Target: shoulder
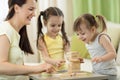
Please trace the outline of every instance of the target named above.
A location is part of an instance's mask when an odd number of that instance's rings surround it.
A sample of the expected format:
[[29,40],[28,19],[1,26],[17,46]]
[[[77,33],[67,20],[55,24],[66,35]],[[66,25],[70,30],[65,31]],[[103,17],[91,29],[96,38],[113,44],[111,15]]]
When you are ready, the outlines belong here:
[[1,22],[0,25],[0,35],[4,34],[9,31],[8,26],[8,24],[5,20],[4,22]]
[[11,29],[10,25],[8,21],[3,21],[5,22],[1,22],[0,25],[0,31],[10,31]]
[[7,22],[9,21],[5,21],[1,23],[0,24],[0,35],[6,35],[11,42],[12,37],[11,39],[11,37],[13,36],[13,30],[11,28],[9,23]]
[[100,44],[101,42],[101,44],[107,42],[111,42],[111,39],[109,35],[105,33],[100,33],[98,39]]
[[5,21],[3,22],[1,22],[0,25],[0,29],[3,29],[5,26],[6,28],[7,22]]

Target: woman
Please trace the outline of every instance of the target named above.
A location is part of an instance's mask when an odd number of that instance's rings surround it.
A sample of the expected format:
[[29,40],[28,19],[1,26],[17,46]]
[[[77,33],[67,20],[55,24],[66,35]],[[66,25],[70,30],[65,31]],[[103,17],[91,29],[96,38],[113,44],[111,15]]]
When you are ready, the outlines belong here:
[[[8,2],[9,8],[9,12],[7,16],[6,21],[0,24],[0,80],[19,80],[17,79],[23,80],[27,80],[28,76],[25,76],[26,75],[32,73],[48,72],[52,72],[54,70],[52,66],[50,64],[46,64],[46,63],[36,66],[27,66],[23,65],[23,56],[24,52],[28,54],[33,54],[27,35],[26,29],[26,25],[29,25],[32,17],[35,16],[35,9],[36,1],[34,0],[9,0]],[[24,75],[24,76],[20,76],[20,75]]]

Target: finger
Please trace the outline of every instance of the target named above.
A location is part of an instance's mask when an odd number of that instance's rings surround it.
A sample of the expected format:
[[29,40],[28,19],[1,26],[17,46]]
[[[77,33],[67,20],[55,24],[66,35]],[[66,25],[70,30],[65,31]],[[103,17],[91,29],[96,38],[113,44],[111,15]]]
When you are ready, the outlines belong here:
[[91,60],[93,61],[91,62],[95,62],[95,58]]
[[58,70],[57,67],[52,67],[53,70],[56,71]]
[[58,61],[61,63],[64,63],[65,61],[66,60],[62,59]]
[[60,63],[55,66],[59,67],[61,66],[61,65]]
[[101,61],[100,57],[97,61],[97,62],[101,62]]
[[84,61],[80,61],[80,63],[84,63]]
[[98,63],[99,61],[97,58],[95,62]]
[[79,57],[78,59],[80,60],[80,63],[84,63],[83,58]]
[[59,63],[57,62],[53,65],[57,67],[58,67]]
[[50,73],[54,71],[52,70],[54,69],[50,68],[45,71],[48,73]]
[[54,72],[58,70],[56,68],[52,68],[52,72]]

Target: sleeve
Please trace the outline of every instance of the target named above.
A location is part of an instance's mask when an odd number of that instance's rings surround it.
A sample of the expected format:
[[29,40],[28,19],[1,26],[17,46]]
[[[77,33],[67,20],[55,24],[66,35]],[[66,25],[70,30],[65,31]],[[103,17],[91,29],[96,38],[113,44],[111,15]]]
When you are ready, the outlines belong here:
[[103,35],[107,36],[110,41],[111,41],[111,39],[109,35],[104,33],[100,34],[100,35],[98,39],[99,42],[101,36]]
[[10,33],[10,29],[6,29],[8,28],[4,26],[6,25],[0,25],[0,37],[2,35],[6,35],[8,38],[11,44],[12,39],[10,35],[12,35]]

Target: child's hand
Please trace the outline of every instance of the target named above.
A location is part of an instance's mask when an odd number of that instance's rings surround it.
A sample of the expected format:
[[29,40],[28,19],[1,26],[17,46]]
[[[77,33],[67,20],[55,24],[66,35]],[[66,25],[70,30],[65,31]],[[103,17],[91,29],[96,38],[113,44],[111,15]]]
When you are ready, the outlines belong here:
[[54,62],[55,66],[59,67],[65,63],[65,60],[61,59],[62,60],[57,60]]
[[79,57],[78,59],[80,60],[80,63],[84,63],[83,58]]
[[50,73],[55,71],[55,68],[50,64],[45,64],[44,68],[45,70],[45,72]]
[[69,61],[73,62],[77,62],[84,63],[83,58],[79,57],[80,58],[70,58]]
[[92,62],[96,62],[97,63],[102,62],[102,58],[100,57],[96,57],[92,59]]

